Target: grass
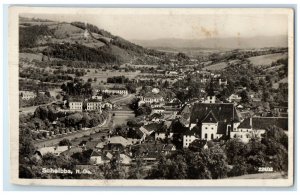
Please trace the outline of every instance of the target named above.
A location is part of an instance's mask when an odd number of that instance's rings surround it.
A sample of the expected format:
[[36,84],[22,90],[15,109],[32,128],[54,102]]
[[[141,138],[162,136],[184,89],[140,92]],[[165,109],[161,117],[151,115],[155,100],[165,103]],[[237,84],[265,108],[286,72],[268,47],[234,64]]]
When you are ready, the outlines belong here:
[[[82,77],[81,78],[86,81],[90,78],[92,79],[97,78],[97,82],[101,81],[106,82],[108,77],[119,76],[124,76],[130,79],[132,79],[136,77],[140,72],[139,71],[133,72],[128,72],[110,71],[103,71],[99,70],[93,69],[88,69],[91,71],[87,73],[87,74]],[[95,74],[95,70],[98,72],[96,73]]]
[[248,58],[253,65],[256,66],[264,66],[269,65],[273,62],[277,61],[278,59],[285,58],[287,57],[287,53],[277,53],[275,54],[271,54],[259,56],[253,57]]
[[205,70],[211,70],[212,71],[221,70],[227,67],[227,63],[225,62],[221,62],[219,63],[213,64],[202,69]]

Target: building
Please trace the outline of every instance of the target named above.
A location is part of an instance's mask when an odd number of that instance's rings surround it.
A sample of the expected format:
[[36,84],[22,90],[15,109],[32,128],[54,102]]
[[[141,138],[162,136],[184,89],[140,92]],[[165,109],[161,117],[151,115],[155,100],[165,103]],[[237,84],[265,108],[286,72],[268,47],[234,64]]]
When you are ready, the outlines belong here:
[[126,95],[128,94],[128,90],[125,88],[120,88],[114,87],[116,88],[111,88],[103,90],[103,93],[112,94]]
[[113,155],[111,153],[107,152],[105,152],[93,151],[90,157],[90,163],[95,165],[99,165],[107,163],[109,163],[113,157]]
[[154,107],[156,108],[152,108],[152,114],[161,114],[165,112],[165,108],[161,107]]
[[183,137],[184,143],[183,147],[188,147],[191,142],[197,138],[205,140],[210,140],[217,139],[223,136],[229,136],[230,131],[236,131],[238,126],[240,123],[240,118],[238,113],[234,105],[230,103],[196,103],[192,108],[189,120],[189,129],[185,132]]
[[242,140],[243,142],[247,142],[252,138],[261,138],[267,129],[273,126],[279,127],[285,131],[288,131],[288,118],[286,117],[251,117],[247,118],[243,121],[240,124],[237,128],[230,132],[230,138],[238,138]]
[[94,95],[93,94],[92,99],[102,101],[103,98],[102,95]]
[[164,98],[161,95],[152,93],[148,93],[143,96],[139,96],[140,100],[138,103],[139,107],[140,106],[144,104],[151,104],[155,103],[155,104],[164,102]]
[[214,96],[207,96],[206,100],[203,101],[203,103],[215,103],[216,101],[216,97]]
[[69,106],[70,110],[77,111],[82,111],[83,107],[83,102],[78,100],[72,100],[70,101],[69,102]]
[[97,110],[101,111],[102,104],[100,103],[102,102],[96,101],[91,101],[87,102],[87,109],[88,111]]
[[52,147],[47,147],[39,148],[35,153],[41,157],[48,153],[49,153],[53,154],[57,156],[66,151],[70,149],[70,146],[50,146]]
[[227,79],[219,78],[218,81],[219,85],[227,85]]
[[231,94],[228,98],[227,100],[230,102],[240,102],[241,101],[241,97],[239,95],[235,94]]
[[22,100],[26,100],[35,99],[33,98],[37,97],[36,93],[35,93],[31,91],[19,91],[19,94]]

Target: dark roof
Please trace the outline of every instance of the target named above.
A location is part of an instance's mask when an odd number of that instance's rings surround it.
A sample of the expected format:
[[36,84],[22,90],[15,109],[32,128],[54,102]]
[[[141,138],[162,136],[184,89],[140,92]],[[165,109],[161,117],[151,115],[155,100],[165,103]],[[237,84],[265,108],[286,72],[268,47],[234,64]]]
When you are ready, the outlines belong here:
[[221,134],[226,135],[227,128],[227,124],[229,123],[223,122],[218,122],[217,134]]
[[238,114],[234,106],[234,104],[228,103],[229,104],[223,103],[198,103],[194,105],[192,109],[190,121],[192,123],[197,123],[197,119],[200,122],[202,122],[208,114],[210,112],[212,112],[218,122],[225,122],[230,123],[234,119],[235,123],[236,122],[240,121]]
[[160,130],[163,126],[163,123],[151,123],[147,125],[142,126],[149,132],[152,131],[156,131]]
[[218,122],[212,111],[211,110],[201,122],[204,123],[217,123]]
[[188,129],[189,131],[189,128],[184,126],[183,125],[179,120],[179,119],[175,120],[174,120],[170,126],[170,128],[171,132],[176,133],[185,133]]
[[[252,128],[255,129],[266,129],[270,127],[271,126],[276,126],[283,129],[284,130],[288,130],[288,118],[286,117],[253,117],[252,120]],[[250,129],[251,128],[250,121],[251,118],[247,118],[240,124],[238,128],[246,128]]]
[[96,147],[99,142],[100,141],[89,141],[87,142],[85,147],[88,149],[94,149]]

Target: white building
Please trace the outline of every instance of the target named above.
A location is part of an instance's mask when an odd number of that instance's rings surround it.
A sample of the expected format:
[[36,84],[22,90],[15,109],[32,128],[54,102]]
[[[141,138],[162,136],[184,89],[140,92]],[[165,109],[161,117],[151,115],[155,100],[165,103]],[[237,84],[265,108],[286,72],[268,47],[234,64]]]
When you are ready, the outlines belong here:
[[102,106],[101,102],[94,101],[92,102],[87,102],[87,109],[88,111],[95,110],[100,110],[101,112],[101,106]]
[[103,90],[103,93],[112,94],[127,95],[128,94],[128,90],[125,88],[111,88]]
[[70,110],[79,111],[81,111],[83,108],[83,102],[81,101],[70,101],[69,104]]
[[31,91],[19,91],[19,94],[22,100],[29,100],[35,98],[37,96],[36,93],[35,93]]
[[183,138],[184,140],[183,147],[188,147],[190,143],[196,139],[207,140],[207,141],[217,139],[223,136],[228,136],[230,133],[230,131],[236,131],[240,123],[240,119],[237,111],[233,104],[215,103],[195,103],[192,109],[189,120],[188,118],[189,124],[189,129],[184,134]]
[[250,117],[241,122],[237,127],[230,132],[230,138],[238,138],[242,140],[243,142],[247,143],[252,138],[261,138],[262,136],[266,131],[266,130],[272,126],[275,126],[280,128],[287,132],[288,128],[288,118],[286,117]]

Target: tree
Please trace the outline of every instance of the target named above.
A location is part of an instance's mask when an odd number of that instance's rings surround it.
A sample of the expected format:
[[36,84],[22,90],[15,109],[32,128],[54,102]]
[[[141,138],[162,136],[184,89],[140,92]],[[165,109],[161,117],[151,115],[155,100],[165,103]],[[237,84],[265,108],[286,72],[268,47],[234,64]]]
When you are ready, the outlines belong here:
[[199,139],[195,140],[190,144],[188,148],[192,151],[197,152],[201,151],[204,147],[205,146],[207,141],[206,140],[202,140]]
[[72,144],[70,140],[68,139],[64,139],[60,141],[58,145],[61,146],[71,146]]
[[61,99],[61,95],[59,94],[57,94],[56,97],[57,100]]
[[240,95],[241,95],[241,102],[246,104],[249,103],[249,96],[246,90],[243,90]]

